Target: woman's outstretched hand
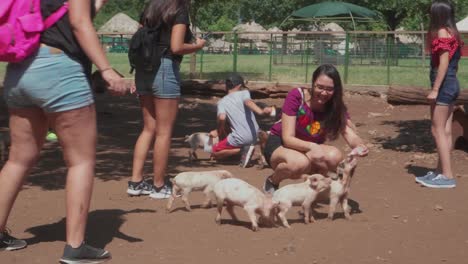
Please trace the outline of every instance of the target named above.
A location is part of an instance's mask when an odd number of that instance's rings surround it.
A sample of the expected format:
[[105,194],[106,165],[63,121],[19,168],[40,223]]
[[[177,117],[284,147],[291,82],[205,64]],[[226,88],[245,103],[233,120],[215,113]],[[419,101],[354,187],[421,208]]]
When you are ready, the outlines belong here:
[[358,156],[363,157],[368,155],[369,151],[368,147],[364,144],[360,144],[352,150],[349,154],[350,155],[354,155]]

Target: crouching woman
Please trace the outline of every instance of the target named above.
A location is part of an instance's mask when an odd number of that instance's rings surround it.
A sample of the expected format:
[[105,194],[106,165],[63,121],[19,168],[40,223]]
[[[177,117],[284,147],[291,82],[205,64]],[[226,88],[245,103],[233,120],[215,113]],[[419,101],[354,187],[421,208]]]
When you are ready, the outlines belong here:
[[340,150],[336,147],[324,144],[328,140],[336,140],[340,134],[352,149],[359,147],[359,156],[366,156],[369,149],[364,145],[363,141],[357,134],[347,112],[347,108],[343,101],[343,88],[339,73],[334,66],[326,64],[319,67],[313,72],[311,89],[299,87],[290,91],[285,100],[282,110],[281,120],[274,124],[264,150],[264,154],[267,161],[275,172],[265,180],[264,192],[272,193],[279,187],[279,183],[285,179],[299,179],[302,174],[320,173],[325,175],[329,171],[335,171],[338,164],[344,157]]

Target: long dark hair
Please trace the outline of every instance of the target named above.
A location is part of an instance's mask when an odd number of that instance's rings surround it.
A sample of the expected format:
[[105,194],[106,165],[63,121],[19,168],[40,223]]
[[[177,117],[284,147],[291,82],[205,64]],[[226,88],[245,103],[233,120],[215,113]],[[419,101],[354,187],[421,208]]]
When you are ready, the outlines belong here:
[[161,23],[167,24],[168,25],[172,25],[177,14],[181,9],[187,8],[187,0],[151,0],[146,7],[144,12],[142,24],[149,26],[155,26]]
[[[324,122],[324,126],[327,132],[327,138],[330,140],[334,140],[345,130],[347,121],[347,108],[343,100],[343,88],[339,72],[333,65],[329,64],[323,64],[318,67],[314,72],[312,78],[312,86],[315,91],[315,82],[321,75],[325,75],[333,80],[334,86],[334,92],[332,97],[325,105],[325,111],[326,116]],[[314,93],[311,93],[312,98]]]
[[443,28],[447,28],[450,34],[456,38],[459,44],[461,42],[461,38],[455,23],[455,8],[452,2],[448,0],[435,0],[432,4],[430,10],[430,24],[428,32],[428,46],[430,47],[433,39],[437,38],[437,33],[439,29]]

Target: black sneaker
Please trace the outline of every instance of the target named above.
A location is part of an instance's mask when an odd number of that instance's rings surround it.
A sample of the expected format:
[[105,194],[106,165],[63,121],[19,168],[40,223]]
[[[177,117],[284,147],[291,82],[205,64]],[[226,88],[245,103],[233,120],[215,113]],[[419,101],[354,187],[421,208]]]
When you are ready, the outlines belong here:
[[101,263],[107,261],[111,259],[111,253],[103,249],[94,248],[88,245],[83,242],[78,248],[74,248],[69,245],[65,245],[64,252],[62,258],[60,259],[60,263],[65,264],[92,263]]
[[0,251],[10,251],[17,250],[25,248],[27,244],[25,240],[18,239],[10,235],[8,231],[4,230],[6,231],[0,232]]
[[272,181],[271,183],[270,177],[267,177],[264,184],[263,189],[265,193],[273,194],[275,191],[279,189],[279,185],[275,184]]
[[152,180],[145,181],[147,180],[143,180],[140,182],[136,182],[128,181],[127,195],[128,194],[132,196],[145,195],[149,195],[152,191],[153,187]]

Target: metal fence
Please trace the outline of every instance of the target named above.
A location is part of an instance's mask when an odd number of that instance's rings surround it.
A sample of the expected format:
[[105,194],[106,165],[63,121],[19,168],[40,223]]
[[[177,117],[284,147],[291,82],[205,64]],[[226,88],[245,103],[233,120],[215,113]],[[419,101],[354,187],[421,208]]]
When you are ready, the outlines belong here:
[[[223,79],[228,72],[239,72],[249,80],[258,81],[308,83],[315,68],[320,64],[327,63],[336,65],[340,71],[344,83],[358,85],[389,85],[393,84],[423,86],[429,87],[429,80],[428,76],[430,60],[425,41],[427,32],[413,31],[396,31],[385,32],[363,31],[352,32],[214,32],[205,48],[194,56],[186,55],[182,64],[182,72],[184,78]],[[101,35],[101,42],[110,54],[111,59],[124,64],[120,58],[126,56],[130,36],[125,34]],[[462,87],[468,87],[468,58],[462,58],[459,67],[459,77]],[[468,32],[463,32],[462,36],[467,45],[463,54],[468,56]]]

